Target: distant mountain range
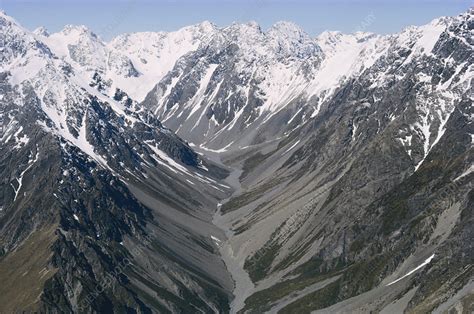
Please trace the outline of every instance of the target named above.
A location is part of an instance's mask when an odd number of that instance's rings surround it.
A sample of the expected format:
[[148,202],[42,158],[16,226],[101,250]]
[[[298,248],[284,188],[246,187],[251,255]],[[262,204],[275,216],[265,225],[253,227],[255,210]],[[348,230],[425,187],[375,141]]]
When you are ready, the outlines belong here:
[[474,310],[474,197],[473,186],[474,105],[474,9],[457,16],[439,18],[424,26],[410,27],[395,35],[325,32],[313,39],[294,23],[280,21],[264,32],[256,22],[219,28],[208,21],[172,32],[125,33],[106,43],[84,26],[66,26],[61,32],[50,34],[43,27],[30,32],[2,11],[0,17],[0,312],[91,313],[214,313],[379,313],[468,313]]

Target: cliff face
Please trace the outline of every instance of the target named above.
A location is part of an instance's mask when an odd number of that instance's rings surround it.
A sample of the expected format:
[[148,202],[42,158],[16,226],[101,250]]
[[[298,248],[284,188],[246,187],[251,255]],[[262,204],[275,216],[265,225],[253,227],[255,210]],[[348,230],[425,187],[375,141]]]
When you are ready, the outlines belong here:
[[105,44],[86,27],[69,26],[54,35],[41,30],[31,33],[2,12],[0,16],[0,41],[2,46],[0,80],[0,279],[1,311],[82,312],[304,312],[429,312],[472,307],[473,249],[473,92],[473,10],[458,16],[437,19],[425,26],[408,28],[391,36],[326,32],[313,39],[292,23],[280,22],[264,33],[256,23],[236,24],[220,29],[206,22],[171,33],[142,33],[123,35]]

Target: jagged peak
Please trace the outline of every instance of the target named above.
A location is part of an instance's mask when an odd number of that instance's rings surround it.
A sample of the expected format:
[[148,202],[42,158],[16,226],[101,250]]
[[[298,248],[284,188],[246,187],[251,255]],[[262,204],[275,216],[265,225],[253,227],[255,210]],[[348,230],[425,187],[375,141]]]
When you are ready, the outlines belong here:
[[161,37],[166,36],[167,32],[161,31],[155,31],[157,32],[149,31],[143,31],[141,32],[137,32],[125,33],[119,34],[110,40],[109,43],[120,42],[127,41],[133,39],[140,38]]
[[7,14],[4,10],[0,9],[0,19],[2,19],[15,20],[12,17]]
[[378,35],[372,32],[368,32],[358,31],[352,34],[357,40],[364,40],[372,38],[375,36],[379,36]]
[[48,31],[44,26],[41,26],[37,28],[32,32],[36,35],[45,37],[49,37],[50,33]]
[[32,42],[36,40],[30,31],[22,26],[22,25],[13,18],[3,11],[0,10],[0,31],[3,32],[14,33],[18,35],[18,40],[21,40],[27,42]]
[[2,10],[0,10],[0,26],[5,25],[9,25],[7,24],[14,25],[22,29],[23,30],[25,29],[12,17]]
[[87,36],[97,39],[99,37],[86,26],[84,25],[73,25],[69,24],[64,26],[60,33],[67,35],[75,34],[80,35],[89,35]]
[[259,23],[253,20],[250,21],[245,24],[248,25],[250,27],[258,29],[261,29],[260,25],[258,24]]
[[215,24],[207,20],[206,20],[194,25],[205,31],[211,31],[216,29],[218,27]]
[[321,45],[335,45],[343,41],[349,41],[364,42],[380,35],[370,32],[364,32],[360,31],[352,33],[345,33],[338,31],[324,31],[315,38],[317,42]]
[[239,22],[233,21],[232,24],[227,27],[223,28],[228,32],[234,32],[236,31],[240,33],[244,33],[246,32],[251,31],[255,33],[262,33],[262,31],[260,25],[255,21],[250,21],[242,23],[243,22]]
[[127,33],[123,33],[116,36],[108,42],[111,43],[121,41],[126,41],[133,38],[149,37],[153,37],[158,38],[165,37],[172,34],[183,32],[195,32],[204,33],[213,32],[219,28],[213,23],[207,20],[196,24],[183,27],[177,30],[168,32],[166,31],[144,31]]
[[327,30],[323,32],[316,36],[316,40],[321,41],[334,41],[344,35],[342,32],[338,31],[331,31]]
[[454,23],[462,23],[467,22],[472,23],[472,22],[474,19],[474,7],[472,7],[467,10],[467,11],[460,14],[452,19]]
[[278,21],[270,27],[270,29],[266,32],[269,34],[275,34],[284,35],[287,37],[309,37],[305,31],[298,25],[292,22],[286,21]]
[[177,30],[178,31],[166,32],[161,32],[164,34],[168,34],[179,33],[185,31],[195,32],[206,33],[211,33],[218,29],[216,25],[208,20],[207,20],[202,21],[202,22],[188,26],[183,27]]

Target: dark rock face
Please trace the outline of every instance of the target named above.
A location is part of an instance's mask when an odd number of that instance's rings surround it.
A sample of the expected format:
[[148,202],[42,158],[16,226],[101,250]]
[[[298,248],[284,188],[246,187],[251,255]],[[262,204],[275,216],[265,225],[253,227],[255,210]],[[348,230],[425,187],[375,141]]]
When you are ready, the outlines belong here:
[[[217,149],[240,142],[244,145],[267,140],[270,136],[277,137],[289,129],[283,125],[289,120],[283,122],[277,130],[272,126],[259,125],[272,115],[265,106],[266,99],[272,96],[270,88],[274,84],[278,85],[275,89],[291,88],[281,86],[291,82],[281,82],[278,71],[285,75],[289,72],[293,71],[295,81],[300,80],[299,85],[307,84],[319,65],[323,56],[318,44],[294,25],[280,25],[265,33],[253,24],[244,24],[231,26],[210,35],[211,39],[203,43],[194,51],[187,54],[180,58],[173,68],[155,87],[142,102],[143,106],[151,109],[163,121],[180,136],[196,144],[206,144],[208,148]],[[270,130],[268,137],[254,140],[256,129],[264,132]],[[288,109],[295,113],[303,107],[303,103],[296,104]]]
[[[50,312],[126,310],[148,311],[174,305],[145,304],[146,293],[137,294],[137,287],[129,281],[130,272],[140,274],[139,270],[134,269],[129,265],[137,258],[136,247],[145,250],[157,241],[157,235],[151,236],[145,226],[150,223],[160,225],[159,221],[153,218],[152,211],[137,200],[126,185],[131,181],[136,182],[145,179],[144,174],[150,166],[156,171],[162,171],[147,143],[152,143],[175,160],[186,166],[197,167],[200,163],[196,154],[181,140],[151,117],[145,122],[136,122],[132,128],[107,105],[92,97],[86,107],[86,113],[74,112],[71,121],[83,121],[87,140],[101,158],[96,160],[74,145],[47,132],[35,122],[44,118],[38,99],[33,91],[24,100],[23,108],[6,101],[1,109],[11,114],[5,116],[6,135],[11,134],[15,136],[1,145],[2,158],[1,209],[0,215],[1,241],[1,255],[7,257],[18,247],[23,247],[25,242],[34,231],[53,227],[57,230],[49,237],[51,255],[43,262],[51,276],[47,276],[41,299],[36,300],[39,310]],[[163,287],[164,299],[172,297],[171,304],[184,302]],[[126,242],[127,237],[139,242],[128,248],[120,243]],[[207,287],[207,293],[211,299],[220,288]],[[225,307],[225,292],[217,292],[223,303],[219,306]],[[183,293],[190,293],[193,288],[182,286]],[[78,138],[80,131],[71,125],[70,128]],[[179,266],[170,266],[170,272],[178,271]],[[17,138],[28,138],[25,145]],[[54,125],[53,121],[47,121],[45,125]],[[195,305],[207,308],[206,303]],[[199,198],[195,198],[196,204],[200,204]],[[164,207],[179,206],[171,204]],[[159,269],[164,273],[169,270]]]
[[[431,55],[412,56],[410,51],[395,45],[370,68],[341,86],[323,106],[317,116],[264,154],[254,155],[245,161],[244,189],[223,206],[224,213],[240,213],[229,225],[246,245],[249,255],[244,266],[254,284],[266,288],[246,295],[242,311],[279,311],[289,313],[319,310],[331,312],[380,311],[412,289],[416,288],[400,311],[416,312],[430,312],[438,308],[457,304],[469,309],[469,302],[451,299],[455,292],[469,286],[473,253],[472,246],[463,242],[471,232],[473,179],[472,170],[472,100],[472,77],[466,65],[472,65],[472,45],[467,45],[466,32],[451,33],[453,29],[472,28],[472,13],[460,17],[440,36]],[[445,63],[446,55],[452,55],[455,62]],[[331,284],[317,285],[328,278],[332,279]],[[382,72],[387,81],[379,80]],[[463,298],[469,298],[469,293],[464,292]],[[399,62],[400,58],[411,62]]]
[[[34,311],[55,313],[72,312],[207,312],[261,312],[302,313],[320,310],[324,312],[428,312],[470,307],[473,268],[473,133],[473,10],[457,17],[442,18],[426,26],[408,28],[400,34],[388,36],[357,34],[326,33],[313,40],[292,23],[279,23],[264,33],[254,22],[220,29],[203,22],[197,29],[211,36],[194,36],[196,26],[182,32],[192,35],[193,50],[183,54],[139,104],[111,78],[99,56],[112,52],[110,64],[122,80],[148,75],[134,58],[120,54],[83,27],[67,27],[62,33],[79,32],[83,40],[69,47],[68,56],[58,56],[48,48],[45,31],[36,36],[19,27],[11,18],[0,14],[0,41],[6,44],[0,63],[10,70],[0,73],[0,280],[0,312]],[[352,58],[350,67],[344,68],[338,58]],[[80,77],[85,69],[91,77]]]
[[[60,313],[69,312],[185,312],[197,309],[206,312],[228,308],[232,282],[211,243],[209,233],[213,232],[210,209],[217,200],[229,194],[231,188],[217,188],[219,180],[227,175],[226,170],[200,157],[181,139],[160,123],[152,113],[140,109],[126,93],[118,89],[110,99],[105,93],[112,87],[97,72],[85,86],[73,79],[74,71],[66,62],[59,61],[39,44],[31,45],[33,37],[3,15],[1,35],[8,31],[18,43],[2,61],[6,64],[20,56],[15,47],[24,47],[25,64],[36,63],[41,71],[29,79],[15,85],[19,72],[4,72],[1,76],[0,115],[1,119],[0,148],[0,276],[5,283],[2,287],[1,311],[14,312],[23,310]],[[196,243],[191,254],[177,244]],[[183,219],[177,221],[172,217],[181,213]],[[35,246],[42,253],[35,253]],[[191,226],[200,223],[197,229]]]

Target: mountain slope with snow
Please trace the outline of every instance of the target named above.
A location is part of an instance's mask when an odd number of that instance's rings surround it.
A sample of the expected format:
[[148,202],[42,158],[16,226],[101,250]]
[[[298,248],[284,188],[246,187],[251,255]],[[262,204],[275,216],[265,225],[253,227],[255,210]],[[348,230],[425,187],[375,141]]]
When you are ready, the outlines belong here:
[[107,43],[102,40],[85,26],[78,26],[68,25],[61,32],[50,34],[43,30],[35,30],[37,38],[47,44],[58,57],[74,65],[75,69],[79,71],[83,79],[89,81],[96,73],[103,78],[108,90],[109,96],[113,96],[117,88],[123,91],[136,101],[142,101],[146,95],[153,87],[160,80],[169,72],[179,58],[189,52],[194,50],[214,32],[215,26],[208,22],[203,23],[181,29],[175,32],[168,33],[162,32],[151,32],[124,34],[116,37]]
[[[105,51],[101,43],[84,28],[67,27],[65,32],[79,40],[64,43],[71,55],[60,56],[64,38],[53,35],[46,40],[20,26],[11,18],[1,13],[0,18],[0,42],[7,44],[2,47],[0,82],[1,93],[0,104],[0,169],[2,180],[0,184],[0,276],[5,284],[1,288],[1,311],[14,312],[19,310],[73,312],[88,310],[100,311],[106,308],[117,310],[132,309],[139,311],[189,311],[192,307],[207,311],[227,307],[232,288],[232,281],[218,254],[213,249],[211,235],[221,232],[211,223],[213,203],[231,194],[232,188],[220,182],[228,171],[194,152],[188,144],[162,125],[150,112],[141,108],[121,90],[110,95],[102,89],[103,80],[98,74],[102,65],[99,52],[93,59],[81,54],[82,49],[93,49],[98,52]],[[145,304],[145,299],[155,299],[155,289],[159,285],[162,296],[152,304]],[[203,245],[182,250],[190,244],[186,241],[195,241]],[[97,70],[90,81],[85,74]],[[35,246],[41,247],[41,253],[36,254]],[[149,268],[150,263],[161,267]],[[130,269],[130,262],[137,267]]]
[[0,311],[81,312],[264,312],[292,313],[323,312],[431,312],[440,309],[469,309],[473,274],[473,168],[474,13],[472,9],[458,16],[439,18],[426,25],[409,27],[395,35],[325,32],[313,38],[292,22],[279,22],[264,31],[255,21],[219,28],[207,21],[172,32],[150,32],[123,34],[106,43],[84,26],[66,26],[61,32],[50,34],[43,28],[30,32],[4,13],[0,13],[0,265]]
[[[349,35],[336,32],[325,32],[313,40],[294,24],[281,22],[264,32],[254,23],[233,25],[216,31],[215,38],[179,60],[175,66],[147,96],[143,105],[152,110],[167,126],[176,131],[178,135],[197,145],[208,149],[235,148],[258,144],[283,136],[317,115],[321,107],[335,96],[335,92],[352,79],[361,76],[369,78],[373,81],[373,86],[386,86],[404,78],[403,74],[410,65],[417,62],[429,62],[429,57],[438,40],[456,20],[455,18],[441,18],[421,27],[410,27],[399,34],[383,36],[365,33],[358,33]],[[443,93],[443,102],[432,114],[436,116],[430,119],[443,124],[452,107],[447,104],[451,95],[439,86],[439,93]],[[465,76],[461,80],[466,81],[472,76],[470,67],[467,71],[460,64],[454,63]],[[418,79],[422,82],[432,76],[432,73],[420,73]],[[418,129],[423,130],[429,122],[419,121]]]
[[[465,242],[472,234],[472,177],[463,176],[473,165],[472,129],[473,92],[473,11],[457,17],[437,20],[427,26],[407,29],[400,34],[384,37],[370,35],[368,47],[384,47],[365,50],[340,33],[325,33],[318,40],[325,55],[364,55],[373,51],[377,58],[350,59],[343,66],[351,74],[339,81],[314,117],[281,138],[221,154],[226,163],[242,171],[239,178],[241,187],[230,200],[222,205],[215,221],[231,234],[223,258],[233,260],[231,252],[239,262],[231,268],[235,277],[239,278],[234,310],[241,312],[264,312],[295,313],[315,311],[328,312],[349,312],[388,311],[395,304],[400,312],[430,312],[441,306],[457,304],[462,308],[468,308],[472,293],[463,293],[463,301],[450,299],[457,291],[469,289],[472,275],[473,248]],[[419,270],[418,266],[428,259],[430,263]],[[403,304],[396,304],[400,298],[408,300]]]

